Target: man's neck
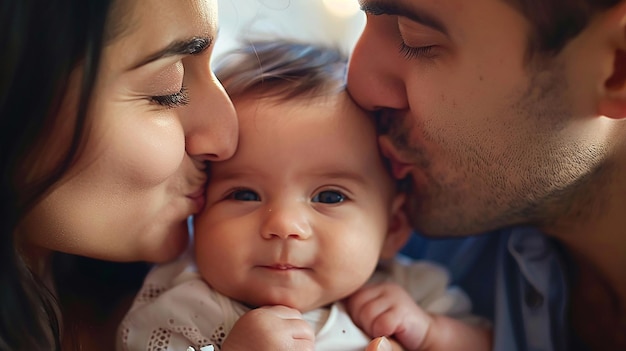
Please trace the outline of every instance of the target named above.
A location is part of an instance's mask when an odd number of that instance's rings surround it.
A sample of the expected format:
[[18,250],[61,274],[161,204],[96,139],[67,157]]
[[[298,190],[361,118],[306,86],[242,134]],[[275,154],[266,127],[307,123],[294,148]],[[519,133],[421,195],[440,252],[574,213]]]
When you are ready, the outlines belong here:
[[572,280],[569,310],[570,315],[568,319],[571,324],[573,335],[585,343],[590,350],[622,351],[626,349],[626,336],[624,332],[626,328],[626,308],[623,297],[620,298],[615,290],[593,266],[585,264],[584,259],[580,258],[577,261],[576,274]]
[[566,248],[575,265],[573,272],[571,309],[573,326],[576,334],[580,335],[589,346],[599,347],[606,350],[619,349],[625,345],[622,335],[626,327],[626,148],[622,148],[623,152],[613,158],[613,164],[607,167],[607,171],[597,175],[596,179],[591,179],[587,187],[581,190],[567,214],[551,225],[542,228],[546,233],[559,240]]
[[626,161],[626,152],[621,156],[624,164],[612,168],[596,180],[597,186],[592,179],[590,186],[584,189],[585,194],[579,197],[566,215],[553,225],[542,229],[548,234],[562,242],[578,265],[588,265],[601,275],[618,295],[626,306]]

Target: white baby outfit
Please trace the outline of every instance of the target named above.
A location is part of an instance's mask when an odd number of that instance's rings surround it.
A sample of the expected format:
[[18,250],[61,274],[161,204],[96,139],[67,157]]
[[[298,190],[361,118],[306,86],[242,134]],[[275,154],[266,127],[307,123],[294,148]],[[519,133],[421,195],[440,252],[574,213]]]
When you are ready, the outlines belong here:
[[[117,351],[186,351],[191,345],[196,351],[211,344],[218,351],[227,335],[238,318],[251,309],[215,291],[203,281],[198,273],[191,253],[187,252],[176,261],[155,267],[148,275],[132,306],[118,329]],[[471,303],[461,290],[448,286],[448,274],[444,269],[431,263],[413,262],[399,259],[389,263],[374,274],[370,281],[375,282],[390,280],[402,285],[420,306],[429,312],[447,315],[472,322],[475,318],[470,315]],[[353,324],[342,303],[338,302],[330,306],[305,313],[304,318],[316,331],[316,351],[362,351],[372,339]]]

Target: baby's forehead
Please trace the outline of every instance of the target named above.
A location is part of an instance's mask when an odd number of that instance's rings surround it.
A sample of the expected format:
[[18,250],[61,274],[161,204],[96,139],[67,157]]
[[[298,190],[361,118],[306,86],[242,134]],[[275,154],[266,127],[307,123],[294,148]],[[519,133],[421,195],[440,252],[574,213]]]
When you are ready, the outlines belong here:
[[240,135],[238,147],[233,159],[218,164],[245,168],[254,163],[259,164],[257,168],[267,169],[270,175],[280,169],[285,171],[294,170],[315,174],[321,171],[326,174],[359,173],[366,175],[375,169],[384,169],[384,162],[379,152],[376,132],[373,120],[370,115],[356,105],[346,92],[330,95],[286,100],[274,97],[268,98],[255,96],[237,97],[233,101],[240,120]]
[[[341,127],[346,127],[360,125],[368,126],[373,124],[374,114],[358,106],[345,89],[331,91],[326,91],[315,94],[310,94],[288,98],[281,95],[271,95],[267,96],[261,93],[256,92],[236,97],[232,99],[234,105],[237,110],[240,121],[245,122],[248,118],[253,117],[257,118],[261,115],[266,118],[270,116],[276,117],[277,119],[284,118],[284,122],[310,111],[318,111],[324,113],[319,115],[320,123],[333,119]],[[273,115],[272,112],[277,113]]]

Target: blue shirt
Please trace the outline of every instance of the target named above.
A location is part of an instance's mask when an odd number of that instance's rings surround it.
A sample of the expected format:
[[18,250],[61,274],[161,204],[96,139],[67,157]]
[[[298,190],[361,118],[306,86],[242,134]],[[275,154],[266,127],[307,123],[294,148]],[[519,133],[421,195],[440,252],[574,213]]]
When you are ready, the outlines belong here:
[[450,271],[452,283],[463,288],[471,298],[474,305],[473,313],[486,317],[494,323],[494,350],[499,351],[568,351],[580,348],[581,344],[577,342],[571,342],[569,326],[567,322],[569,291],[568,293],[568,261],[557,243],[534,228],[519,227],[473,237],[435,240],[415,235],[402,252],[412,258],[433,260],[447,267]]

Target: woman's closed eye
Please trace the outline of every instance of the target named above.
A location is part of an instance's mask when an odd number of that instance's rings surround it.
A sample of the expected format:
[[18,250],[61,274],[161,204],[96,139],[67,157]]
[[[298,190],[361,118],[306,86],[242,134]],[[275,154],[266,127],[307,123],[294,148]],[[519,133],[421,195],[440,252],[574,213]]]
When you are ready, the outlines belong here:
[[167,108],[173,108],[189,104],[189,99],[188,92],[185,86],[182,86],[180,91],[172,94],[155,96],[152,96],[148,99],[152,102]]
[[338,191],[332,190],[325,190],[321,191],[314,195],[311,201],[314,202],[329,204],[337,204],[342,202],[346,200],[346,196],[342,193]]

